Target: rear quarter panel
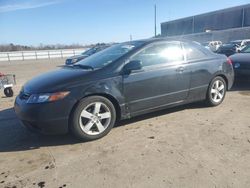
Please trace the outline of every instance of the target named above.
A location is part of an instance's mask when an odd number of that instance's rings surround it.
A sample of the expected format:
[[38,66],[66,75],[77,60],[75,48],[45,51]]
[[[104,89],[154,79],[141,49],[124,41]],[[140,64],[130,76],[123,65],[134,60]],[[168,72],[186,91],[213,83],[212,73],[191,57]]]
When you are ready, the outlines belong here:
[[188,101],[196,101],[205,99],[208,87],[213,78],[220,75],[224,77],[225,78],[228,85],[228,88],[231,88],[233,81],[234,74],[233,73],[233,69],[231,65],[227,63],[227,59],[226,56],[222,55],[216,55],[216,54],[207,59],[192,61],[188,62],[190,63],[191,74],[190,81],[190,90],[188,98]]

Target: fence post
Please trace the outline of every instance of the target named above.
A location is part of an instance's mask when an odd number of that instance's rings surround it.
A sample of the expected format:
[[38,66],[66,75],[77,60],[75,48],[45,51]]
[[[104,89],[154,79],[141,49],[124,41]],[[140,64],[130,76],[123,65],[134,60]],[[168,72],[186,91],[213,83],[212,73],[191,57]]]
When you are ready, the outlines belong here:
[[7,53],[8,61],[10,61],[10,58],[9,53]]
[[24,62],[24,54],[22,50],[22,59]]
[[63,54],[61,49],[61,58],[63,58]]
[[48,50],[48,57],[50,60],[50,54]]
[[37,51],[35,51],[36,61],[38,59],[37,56]]
[[75,49],[73,49],[73,53],[75,57],[76,52],[75,54]]

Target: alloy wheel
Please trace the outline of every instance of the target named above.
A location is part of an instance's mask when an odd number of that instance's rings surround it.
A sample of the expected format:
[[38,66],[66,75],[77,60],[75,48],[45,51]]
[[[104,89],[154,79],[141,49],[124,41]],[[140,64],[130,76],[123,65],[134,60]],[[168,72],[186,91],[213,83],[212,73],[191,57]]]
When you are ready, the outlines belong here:
[[218,103],[222,101],[224,97],[225,93],[225,87],[224,83],[220,80],[217,80],[213,83],[210,94],[211,95],[211,99],[216,103]]
[[82,111],[79,118],[79,123],[82,131],[85,133],[89,135],[96,135],[100,134],[106,130],[106,129],[109,125],[111,121],[111,111],[107,105],[101,102],[95,102],[86,106]]

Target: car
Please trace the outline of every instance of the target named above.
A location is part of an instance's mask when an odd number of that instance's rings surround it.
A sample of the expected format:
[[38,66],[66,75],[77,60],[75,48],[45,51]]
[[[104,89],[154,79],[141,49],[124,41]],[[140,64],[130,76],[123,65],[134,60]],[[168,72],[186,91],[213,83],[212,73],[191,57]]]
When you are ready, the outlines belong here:
[[241,45],[242,50],[243,48],[250,44],[250,39],[246,39],[242,40]]
[[204,46],[205,46],[205,48],[209,49],[214,52],[216,52],[218,49],[222,44],[222,42],[220,41],[211,41],[207,42],[201,44]]
[[27,82],[22,88],[19,95],[16,98],[14,108],[18,117],[23,123],[26,126],[44,133],[66,133],[69,131],[82,140],[88,141],[98,139],[104,136],[110,131],[117,121],[134,117],[158,110],[199,101],[205,101],[210,106],[216,106],[222,103],[225,97],[226,91],[231,88],[234,78],[234,73],[232,65],[226,56],[214,53],[208,50],[196,43],[183,40],[162,38],[155,38],[121,43],[108,48],[85,59],[71,66],[66,66],[57,70],[40,75]]
[[229,43],[237,45],[239,48],[241,46],[242,40],[233,40],[235,41],[230,41]]
[[233,55],[233,54],[237,53],[237,46],[235,44],[231,43],[226,43],[228,44],[224,44],[220,46],[216,52],[216,53],[223,54],[227,56]]
[[248,45],[240,51],[240,52],[233,55],[229,57],[231,60],[234,68],[236,78],[245,77],[250,77],[250,45]]
[[236,46],[236,51],[239,52],[248,45],[250,44],[250,39],[242,39],[244,40],[239,40],[231,41],[230,43],[237,45]]
[[107,44],[102,44],[104,45],[96,45],[95,47],[91,48],[84,52],[79,55],[76,55],[66,59],[65,64],[66,65],[71,65],[76,63],[86,58],[87,57],[107,48],[111,46]]

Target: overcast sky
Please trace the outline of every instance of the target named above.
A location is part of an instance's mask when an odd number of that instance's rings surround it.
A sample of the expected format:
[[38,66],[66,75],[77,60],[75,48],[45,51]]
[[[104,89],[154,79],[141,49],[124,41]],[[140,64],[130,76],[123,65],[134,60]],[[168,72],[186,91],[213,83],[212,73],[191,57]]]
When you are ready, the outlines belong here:
[[157,4],[157,29],[160,34],[160,23],[171,20],[184,17],[230,7],[249,3],[249,0],[183,0],[0,0],[0,43],[12,43],[25,45],[54,44],[60,43],[63,44],[70,44],[74,43],[87,44],[101,42],[119,42],[129,40],[130,33],[135,40],[154,36],[154,4]]

